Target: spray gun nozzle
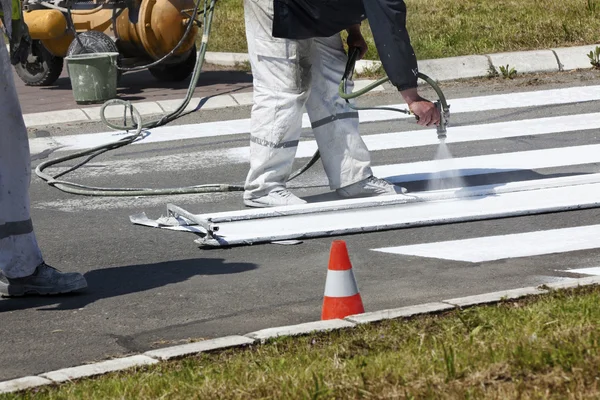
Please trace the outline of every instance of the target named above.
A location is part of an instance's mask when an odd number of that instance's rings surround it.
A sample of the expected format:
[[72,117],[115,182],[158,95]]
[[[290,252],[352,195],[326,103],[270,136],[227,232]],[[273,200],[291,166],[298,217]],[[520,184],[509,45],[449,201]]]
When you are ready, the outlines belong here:
[[437,135],[439,140],[445,140],[447,136],[447,128],[449,120],[449,105],[447,108],[443,108],[440,101],[437,101],[434,103],[440,114],[440,121],[437,127]]

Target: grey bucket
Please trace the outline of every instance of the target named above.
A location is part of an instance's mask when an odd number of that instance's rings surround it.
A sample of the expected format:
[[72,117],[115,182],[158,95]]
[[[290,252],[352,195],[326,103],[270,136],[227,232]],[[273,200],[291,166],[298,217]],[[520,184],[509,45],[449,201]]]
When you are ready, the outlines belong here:
[[116,64],[119,53],[113,52],[108,53],[90,53],[73,55],[66,57],[68,71],[70,78],[74,97],[77,104],[88,104],[101,103],[105,101],[116,97],[117,81],[117,69]]

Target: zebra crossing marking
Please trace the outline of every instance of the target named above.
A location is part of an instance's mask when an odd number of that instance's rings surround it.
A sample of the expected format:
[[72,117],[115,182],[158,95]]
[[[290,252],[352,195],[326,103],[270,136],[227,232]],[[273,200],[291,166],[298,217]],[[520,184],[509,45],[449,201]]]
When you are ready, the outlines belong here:
[[[517,108],[535,107],[560,104],[565,104],[600,100],[600,86],[585,86],[569,88],[493,95],[455,99],[450,100],[453,113],[462,113]],[[147,131],[144,139],[133,144],[143,144],[199,138],[223,136],[248,133],[251,125],[249,119],[240,119],[175,126],[164,126]],[[30,144],[35,153],[51,148],[57,151],[80,150],[98,146],[118,140],[123,133],[113,131],[89,134],[56,136],[49,138],[36,138],[30,140]],[[369,110],[359,112],[361,123],[401,119],[413,117],[393,112],[381,110]],[[311,127],[308,117],[303,115],[303,128]],[[404,104],[399,104],[395,107],[405,108]]]
[[[393,254],[477,263],[513,258],[537,256],[600,248],[600,225],[590,225],[577,227],[545,230],[530,232],[456,240],[371,249],[378,252]],[[569,270],[570,273],[578,270]],[[597,269],[600,275],[600,268]]]

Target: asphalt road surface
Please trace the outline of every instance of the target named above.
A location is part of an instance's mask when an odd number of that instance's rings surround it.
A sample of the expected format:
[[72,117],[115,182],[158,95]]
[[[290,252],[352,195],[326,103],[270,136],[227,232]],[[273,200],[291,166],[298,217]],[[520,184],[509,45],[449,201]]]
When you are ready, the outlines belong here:
[[[34,176],[31,191],[34,224],[47,262],[63,270],[84,272],[90,288],[83,294],[46,298],[0,299],[1,324],[0,381],[194,340],[245,333],[264,328],[319,320],[331,241],[340,238],[346,240],[365,309],[371,311],[540,284],[600,273],[599,209],[594,209],[429,226],[306,240],[294,246],[270,244],[201,250],[193,234],[132,225],[128,216],[142,211],[154,219],[166,213],[166,203],[173,203],[197,214],[243,209],[240,192],[210,194],[128,198],[75,196],[58,191]],[[434,162],[439,147],[434,129],[420,129],[411,119],[375,120],[375,114],[362,114],[361,130],[372,152],[373,164],[381,177],[388,177],[417,193],[431,190],[436,171],[453,171],[455,186],[504,185],[527,180],[533,185],[552,179],[575,177],[586,179],[599,172],[600,154],[598,147],[600,90],[597,72],[520,77],[512,82],[500,79],[447,83],[443,85],[454,111],[447,144],[454,159]],[[98,157],[68,176],[71,180],[92,186],[131,187],[175,187],[206,183],[242,183],[248,170],[247,157],[249,108],[198,111],[160,129],[152,130],[144,141]],[[96,123],[30,129],[33,164],[58,156],[109,138],[106,127]],[[315,166],[291,185],[294,192],[312,202],[337,199],[329,190],[320,164]],[[361,98],[363,105],[399,104],[401,98],[392,91]],[[313,142],[308,130],[299,149],[298,167],[309,158]],[[566,200],[578,201],[577,194]]]

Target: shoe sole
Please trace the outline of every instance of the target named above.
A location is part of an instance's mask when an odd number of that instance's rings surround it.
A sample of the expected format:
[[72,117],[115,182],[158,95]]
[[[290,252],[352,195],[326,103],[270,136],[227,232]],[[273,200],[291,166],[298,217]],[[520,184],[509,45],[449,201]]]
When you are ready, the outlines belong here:
[[84,280],[80,280],[68,286],[58,289],[58,290],[45,287],[17,287],[9,285],[4,285],[0,286],[0,296],[5,297],[21,297],[30,295],[37,296],[47,296],[71,293],[77,292],[87,288],[87,282]]
[[268,205],[260,203],[257,203],[251,200],[246,200],[245,198],[244,203],[244,204],[246,207],[255,208],[264,208],[273,207],[272,205]]
[[366,194],[366,193],[354,195],[349,195],[335,191],[341,197],[345,199],[349,199],[364,198],[371,197],[392,196],[396,196],[400,195],[406,197],[407,199],[410,198],[414,198],[406,194],[408,192],[398,193],[378,193]]
[[253,200],[245,199],[244,200],[244,204],[246,207],[255,208],[269,208],[283,206],[296,205],[300,205],[307,204],[307,202],[295,204],[283,204],[279,205],[271,204],[267,204],[255,202]]

